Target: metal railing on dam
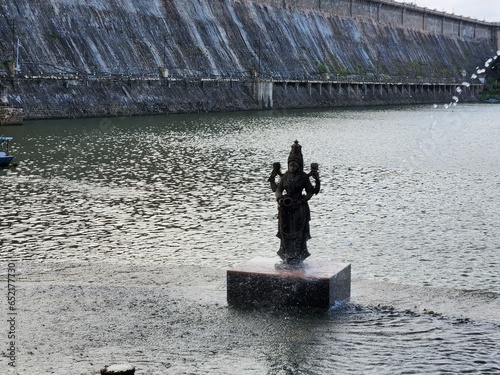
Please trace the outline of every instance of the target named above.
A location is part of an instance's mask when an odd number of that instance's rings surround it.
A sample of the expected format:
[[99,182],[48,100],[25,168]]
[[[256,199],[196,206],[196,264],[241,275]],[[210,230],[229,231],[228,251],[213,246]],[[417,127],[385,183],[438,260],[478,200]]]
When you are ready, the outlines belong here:
[[[251,73],[247,71],[240,71],[224,74],[205,71],[195,71],[187,69],[180,69],[174,73],[160,74],[153,72],[116,73],[100,72],[91,74],[74,70],[67,73],[61,73],[57,71],[31,75],[12,74],[0,69],[0,81],[16,80],[33,81],[43,80],[72,81],[148,81],[155,81],[164,80],[174,82],[180,81],[184,82],[209,81],[217,82],[224,81],[249,81],[254,80],[280,82],[344,83],[377,84],[433,84],[438,85],[459,83],[456,77],[419,76],[405,76],[373,73],[369,74],[303,73],[294,74],[290,72],[271,72]],[[480,79],[476,77],[471,84],[482,85]]]
[[[84,84],[87,82],[122,82],[126,83],[162,81],[167,83],[204,84],[215,84],[224,82],[243,83],[241,82],[268,83],[290,85],[339,85],[362,86],[389,86],[436,87],[457,87],[463,85],[464,82],[459,83],[455,77],[445,77],[441,78],[431,77],[417,77],[377,76],[371,77],[355,76],[342,76],[338,75],[330,77],[320,78],[302,78],[298,77],[286,78],[269,76],[259,77],[245,77],[217,76],[213,77],[207,76],[161,77],[151,74],[139,75],[82,76],[74,75],[39,75],[16,77],[0,76],[0,83],[4,86],[15,84],[15,81],[33,82],[54,81],[63,82],[65,86],[75,84],[78,82]],[[476,79],[473,82],[466,85],[471,88],[478,88],[483,87],[483,83]]]

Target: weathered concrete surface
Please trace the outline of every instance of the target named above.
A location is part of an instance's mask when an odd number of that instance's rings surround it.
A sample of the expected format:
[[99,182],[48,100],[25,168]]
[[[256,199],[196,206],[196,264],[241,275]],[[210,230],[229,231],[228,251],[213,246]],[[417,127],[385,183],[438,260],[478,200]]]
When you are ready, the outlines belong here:
[[201,112],[216,111],[232,111],[242,109],[258,108],[252,99],[251,86],[241,82],[217,82],[203,83],[199,81],[137,80],[107,80],[103,81],[95,80],[27,80],[19,79],[15,85],[15,90],[21,93],[22,103],[27,106],[25,118],[90,117],[97,116],[123,116],[147,114]]
[[[312,83],[257,82],[246,80],[224,80],[216,81],[154,79],[142,80],[130,79],[116,80],[29,79],[18,79],[11,90],[17,91],[18,105],[26,105],[24,119],[109,116],[126,116],[148,114],[211,112],[243,110],[298,108],[359,106],[399,104],[448,103],[455,94],[456,85],[414,86],[390,84],[379,85]],[[475,86],[461,94],[460,101],[477,101],[481,86]]]
[[[276,6],[251,1],[119,0],[102,1],[64,0],[19,0],[14,2],[4,2],[0,8],[0,57],[4,60],[15,59],[14,51],[19,38],[20,76],[29,78],[18,82],[3,78],[2,82],[11,103],[25,107],[25,118],[87,116],[129,112],[146,113],[211,110],[252,109],[260,106],[243,80],[240,85],[203,88],[195,84],[168,90],[159,87],[147,89],[140,85],[127,85],[130,77],[159,77],[160,67],[167,68],[172,77],[218,77],[249,78],[256,71],[262,78],[287,79],[317,79],[325,69],[332,74],[348,74],[363,78],[429,79],[437,82],[453,79],[460,84],[463,71],[471,73],[497,50],[494,39],[456,38],[363,18],[352,18],[318,10]],[[296,107],[297,103],[289,90],[284,96],[274,95],[278,107]],[[41,76],[70,76],[76,79],[56,83],[33,78]],[[298,107],[316,106],[316,102],[301,93]],[[81,77],[92,78],[112,75],[119,81],[111,84],[109,79],[95,82],[86,81]],[[382,104],[406,103],[394,96],[381,100]],[[362,105],[381,104],[378,100],[373,103],[366,99]],[[354,104],[350,98],[346,105]]]

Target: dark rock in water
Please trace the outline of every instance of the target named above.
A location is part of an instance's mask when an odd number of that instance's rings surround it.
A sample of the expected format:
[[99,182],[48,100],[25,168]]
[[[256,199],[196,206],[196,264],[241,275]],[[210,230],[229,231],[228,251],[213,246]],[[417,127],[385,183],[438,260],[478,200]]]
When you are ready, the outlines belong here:
[[135,367],[131,365],[127,364],[121,364],[119,365],[107,365],[102,369],[100,370],[100,374],[105,375],[134,375],[135,373]]

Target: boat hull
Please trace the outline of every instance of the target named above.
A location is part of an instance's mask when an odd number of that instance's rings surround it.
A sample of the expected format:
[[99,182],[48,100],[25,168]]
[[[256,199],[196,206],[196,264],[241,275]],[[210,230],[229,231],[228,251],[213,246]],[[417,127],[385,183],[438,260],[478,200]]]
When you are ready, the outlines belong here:
[[14,156],[0,156],[0,167],[6,167],[11,163],[14,158]]

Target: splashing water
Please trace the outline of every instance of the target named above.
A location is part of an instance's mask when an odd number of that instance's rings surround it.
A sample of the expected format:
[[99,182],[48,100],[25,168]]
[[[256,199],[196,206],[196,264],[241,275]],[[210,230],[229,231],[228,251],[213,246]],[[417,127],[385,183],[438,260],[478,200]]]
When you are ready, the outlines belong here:
[[[462,87],[467,88],[471,86],[471,83],[465,81],[460,84],[456,89],[456,95],[452,96],[452,102],[443,105],[446,110],[451,107],[456,106],[459,101],[459,96],[463,91]],[[478,66],[474,74],[472,74],[470,78],[473,80],[478,78],[478,77],[486,72],[486,69],[482,68]],[[485,68],[488,68],[500,55],[500,50],[498,50],[495,56],[491,57],[487,60],[486,60],[484,64]],[[434,104],[432,108],[438,108],[438,104]]]

